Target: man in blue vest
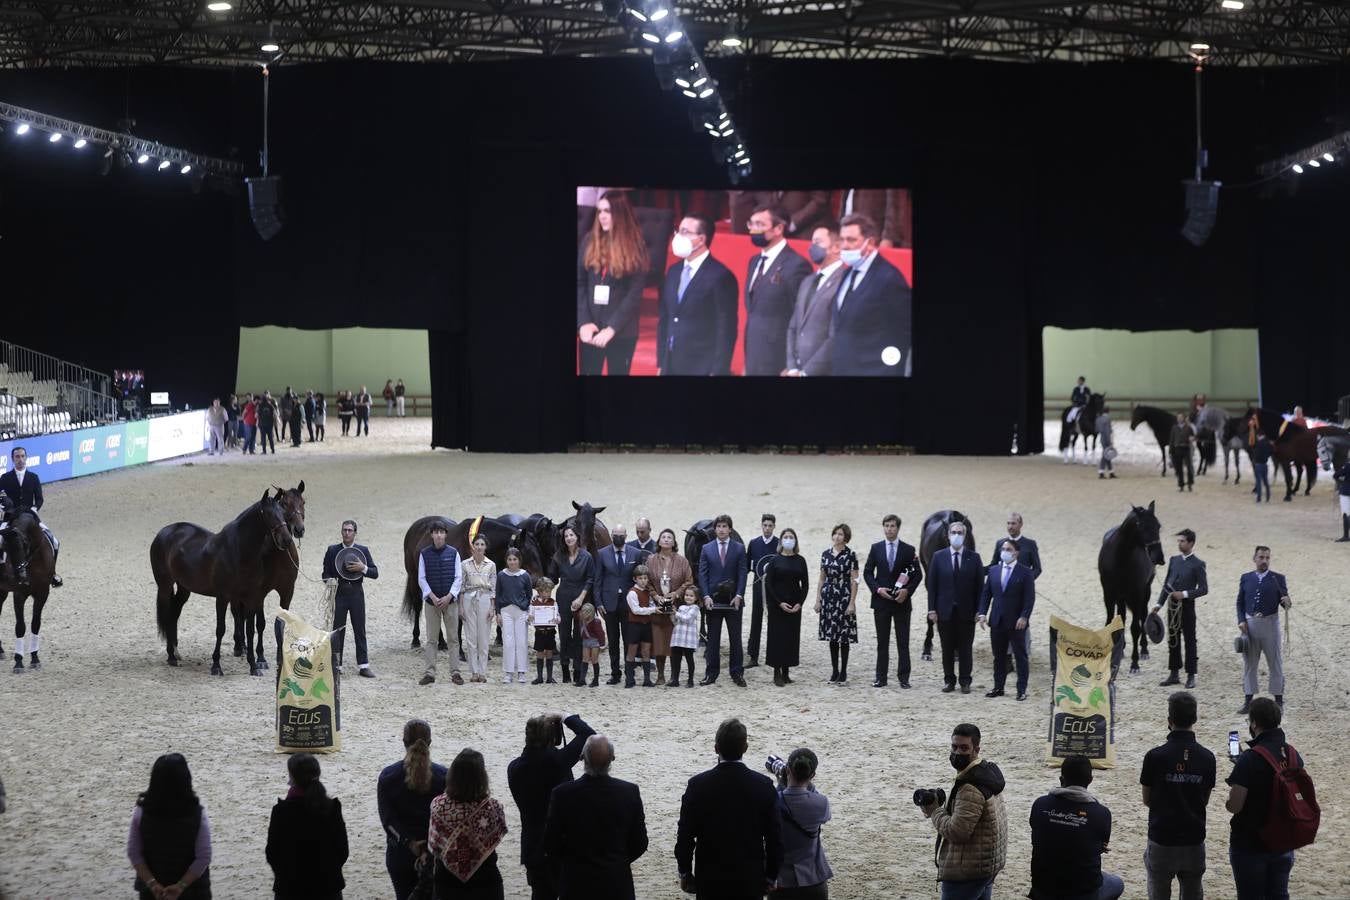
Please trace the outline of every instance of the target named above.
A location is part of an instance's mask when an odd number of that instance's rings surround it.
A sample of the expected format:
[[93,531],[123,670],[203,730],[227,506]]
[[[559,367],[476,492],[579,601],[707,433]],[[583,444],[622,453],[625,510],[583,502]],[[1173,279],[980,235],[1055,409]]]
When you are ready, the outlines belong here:
[[429,685],[435,681],[437,666],[437,642],[434,637],[442,627],[447,643],[453,683],[460,686],[464,683],[459,668],[459,609],[458,600],[462,584],[462,571],[457,551],[446,543],[447,524],[438,520],[430,528],[432,544],[422,550],[418,559],[418,582],[424,602],[424,626],[429,638],[424,645],[426,670],[418,685]]

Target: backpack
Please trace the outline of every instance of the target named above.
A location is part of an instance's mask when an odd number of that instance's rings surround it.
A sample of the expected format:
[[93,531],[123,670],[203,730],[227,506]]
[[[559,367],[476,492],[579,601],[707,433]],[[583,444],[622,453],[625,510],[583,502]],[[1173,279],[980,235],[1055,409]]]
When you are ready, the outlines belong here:
[[[1254,746],[1254,750],[1273,768],[1274,776],[1267,819],[1257,832],[1262,844],[1269,852],[1280,853],[1288,852],[1313,843],[1320,823],[1320,807],[1316,800],[1313,782],[1302,765],[1292,766],[1286,761],[1279,761],[1266,747]],[[1290,745],[1286,744],[1287,759],[1292,759],[1298,752]]]

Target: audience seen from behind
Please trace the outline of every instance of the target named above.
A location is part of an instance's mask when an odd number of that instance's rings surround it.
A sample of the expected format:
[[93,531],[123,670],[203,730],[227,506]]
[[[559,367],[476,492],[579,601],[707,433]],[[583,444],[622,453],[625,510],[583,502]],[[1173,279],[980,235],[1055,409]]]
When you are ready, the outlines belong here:
[[[135,871],[134,887],[141,900],[204,900],[211,897],[209,868],[212,856],[209,819],[193,790],[191,775],[185,758],[176,752],[160,756],[153,764],[148,789],[139,795],[132,815],[127,844],[127,856]],[[3,788],[0,788],[0,812],[3,812]]]
[[583,749],[584,774],[581,778],[559,784],[553,791],[548,809],[544,835],[546,862],[558,876],[558,896],[563,900],[586,900],[601,897],[613,900],[634,900],[635,894],[631,865],[648,850],[648,837],[640,790],[636,784],[611,777],[609,773],[615,757],[614,745],[605,735],[597,734],[588,737]]
[[828,880],[834,875],[824,852],[821,834],[822,825],[832,820],[828,798],[817,791],[813,781],[819,761],[811,750],[799,747],[788,756],[781,776],[786,782],[779,790],[778,810],[781,821],[783,859],[777,878],[777,888],[771,896],[776,900],[828,900]]
[[1182,900],[1200,900],[1203,894],[1202,881],[1205,870],[1206,807],[1216,782],[1216,763],[1214,754],[1197,742],[1193,729],[1197,718],[1197,701],[1190,692],[1178,691],[1168,697],[1167,742],[1150,750],[1145,756],[1140,777],[1143,802],[1149,811],[1145,866],[1147,872],[1149,900],[1170,900],[1172,880],[1178,881]]
[[498,800],[491,796],[484,758],[478,751],[468,748],[460,752],[450,766],[444,793],[432,800],[427,846],[435,860],[435,897],[439,900],[451,898],[472,898],[484,900],[504,900],[504,889],[497,863],[496,849],[507,830],[504,809]]
[[1002,794],[1006,782],[998,766],[980,757],[980,731],[976,725],[964,723],[956,726],[952,734],[949,761],[958,774],[950,794],[945,800],[934,791],[916,793],[915,800],[936,831],[936,860],[942,900],[991,900],[993,881],[1006,864],[1007,818]]
[[266,848],[266,858],[274,873],[273,889],[275,900],[340,900],[345,883],[342,870],[348,856],[348,838],[339,800],[328,795],[320,779],[321,769],[318,759],[310,753],[296,753],[287,760],[289,790],[285,798],[277,801],[271,813]]
[[714,747],[718,760],[717,766],[691,778],[681,801],[675,850],[681,889],[703,900],[722,900],[726,898],[758,898],[775,889],[783,861],[782,825],[779,813],[778,794],[769,778],[746,767],[741,760],[749,745],[746,726],[735,718],[723,721],[717,730]]
[[1125,891],[1121,877],[1101,871],[1101,855],[1108,851],[1111,833],[1111,812],[1087,790],[1093,778],[1091,761],[1084,755],[1067,756],[1061,763],[1060,786],[1033,802],[1029,821],[1032,840],[1032,887],[1028,896],[1034,900],[1118,900]]
[[405,750],[404,760],[387,766],[381,773],[377,783],[377,797],[379,816],[386,840],[385,861],[393,886],[396,900],[406,900],[418,883],[417,863],[425,851],[430,817],[430,804],[434,798],[444,792],[447,778],[447,768],[430,760],[431,729],[428,723],[419,719],[411,719],[404,726],[402,739]]

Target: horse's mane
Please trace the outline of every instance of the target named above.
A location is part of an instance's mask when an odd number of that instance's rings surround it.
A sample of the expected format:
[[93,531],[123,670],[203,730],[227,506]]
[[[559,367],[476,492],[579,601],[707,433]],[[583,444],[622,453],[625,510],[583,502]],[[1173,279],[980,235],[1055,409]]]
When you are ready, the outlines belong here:
[[228,527],[232,525],[242,527],[247,516],[259,510],[261,506],[261,499],[250,505],[238,514],[226,527]]

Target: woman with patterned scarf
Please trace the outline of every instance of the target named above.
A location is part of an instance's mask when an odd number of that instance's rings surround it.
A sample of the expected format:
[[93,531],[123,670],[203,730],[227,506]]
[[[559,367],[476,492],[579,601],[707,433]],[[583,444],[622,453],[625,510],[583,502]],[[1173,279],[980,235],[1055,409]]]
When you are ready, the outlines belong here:
[[484,900],[504,900],[504,889],[497,863],[496,849],[507,829],[503,806],[489,794],[489,783],[482,753],[467,748],[461,751],[450,766],[445,792],[432,801],[428,846],[436,861],[435,889],[437,898],[472,898]]

